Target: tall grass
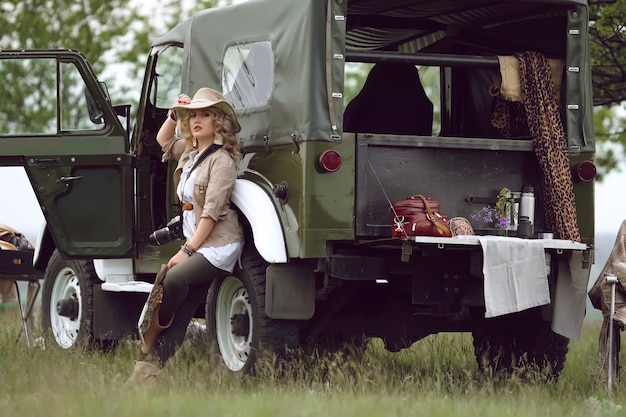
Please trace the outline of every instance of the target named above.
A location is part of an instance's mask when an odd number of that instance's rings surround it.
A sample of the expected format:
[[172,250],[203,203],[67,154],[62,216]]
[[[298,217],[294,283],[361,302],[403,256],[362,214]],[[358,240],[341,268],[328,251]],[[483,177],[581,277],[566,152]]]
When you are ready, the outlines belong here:
[[155,388],[146,389],[125,383],[132,370],[137,348],[131,342],[121,344],[115,352],[104,354],[99,352],[83,353],[64,351],[53,348],[27,348],[23,340],[15,341],[21,325],[16,307],[0,307],[0,416],[48,416],[52,417],[93,416],[345,416],[499,416],[563,416],[608,417],[626,414],[625,387],[616,383],[611,396],[605,387],[589,383],[595,365],[600,322],[586,322],[581,341],[572,341],[565,369],[558,383],[549,385],[531,381],[508,380],[494,381],[479,373],[474,359],[471,336],[467,334],[442,334],[422,339],[410,349],[395,353],[386,352],[379,340],[372,341],[364,354],[347,360],[338,355],[328,357],[308,356],[283,363],[280,373],[274,365],[263,368],[258,378],[241,380],[228,373],[212,370],[206,357],[202,339],[194,339],[167,365]]

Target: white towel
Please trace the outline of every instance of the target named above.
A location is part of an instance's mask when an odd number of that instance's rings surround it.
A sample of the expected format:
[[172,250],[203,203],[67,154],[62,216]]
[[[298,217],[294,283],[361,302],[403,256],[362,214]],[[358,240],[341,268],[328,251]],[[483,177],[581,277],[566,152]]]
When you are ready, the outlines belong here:
[[511,237],[478,236],[483,252],[484,298],[487,318],[516,312],[550,303],[550,297],[546,270],[545,253],[542,242],[530,239],[523,239]]

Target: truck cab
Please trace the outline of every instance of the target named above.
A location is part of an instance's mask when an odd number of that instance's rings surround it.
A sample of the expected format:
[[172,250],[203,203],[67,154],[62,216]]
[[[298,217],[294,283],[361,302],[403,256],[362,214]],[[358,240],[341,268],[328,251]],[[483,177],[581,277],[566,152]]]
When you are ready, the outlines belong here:
[[[0,163],[25,167],[47,221],[34,265],[44,271],[43,324],[62,348],[113,341],[136,334],[138,316],[158,269],[181,244],[151,245],[148,236],[178,214],[172,180],[173,162],[163,163],[155,136],[180,91],[192,95],[202,86],[220,90],[236,109],[242,126],[239,137],[244,155],[232,199],[246,230],[245,250],[233,275],[214,281],[197,316],[205,319],[212,361],[234,373],[252,374],[266,351],[280,355],[290,348],[336,349],[347,344],[362,348],[368,338],[381,338],[389,351],[397,351],[437,332],[472,332],[479,366],[486,371],[512,371],[522,365],[538,365],[556,379],[563,367],[569,339],[579,337],[593,252],[594,145],[589,57],[587,43],[588,10],[586,0],[424,1],[252,0],[245,3],[204,10],[152,42],[135,118],[131,124],[128,106],[113,106],[106,90],[79,51],[1,51],[0,65],[46,76],[45,91],[3,100],[15,104],[15,115],[7,116],[1,133]],[[472,235],[444,237],[392,233],[393,203],[419,193],[438,201],[444,216],[469,220]],[[504,270],[487,269],[495,255],[485,248],[511,246],[512,250],[503,260],[520,274],[539,269],[539,300],[525,306],[510,304],[492,313],[493,276],[512,277]],[[535,192],[533,231],[526,240],[511,226],[504,237],[493,236],[493,225],[472,219],[483,206],[495,206],[500,190],[510,189],[512,208],[525,185]],[[533,246],[532,268],[520,268],[522,248]],[[519,281],[520,293],[535,284]],[[549,232],[554,239],[539,238]]]

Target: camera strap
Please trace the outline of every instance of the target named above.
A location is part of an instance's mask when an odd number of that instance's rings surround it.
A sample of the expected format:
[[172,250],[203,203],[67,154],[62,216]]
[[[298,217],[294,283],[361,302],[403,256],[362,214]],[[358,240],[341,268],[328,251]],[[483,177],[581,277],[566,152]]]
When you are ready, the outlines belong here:
[[193,171],[209,156],[221,148],[221,145],[218,145],[214,143],[209,146],[210,147],[203,152],[197,157],[195,162],[188,174],[189,177]]
[[[195,169],[209,156],[221,148],[221,146],[214,143],[210,145],[210,147],[203,152],[197,156],[196,160],[190,171],[187,173],[187,179]],[[179,201],[179,207],[181,212],[190,209],[183,206],[187,205],[193,208],[193,204],[184,204]]]

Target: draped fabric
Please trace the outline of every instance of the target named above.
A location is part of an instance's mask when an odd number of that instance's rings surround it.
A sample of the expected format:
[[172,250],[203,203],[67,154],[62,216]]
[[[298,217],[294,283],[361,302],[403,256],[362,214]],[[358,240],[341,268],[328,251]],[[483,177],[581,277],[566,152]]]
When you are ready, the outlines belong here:
[[574,193],[567,149],[567,142],[558,108],[558,101],[548,60],[540,53],[531,51],[517,52],[515,56],[520,60],[520,76],[525,108],[536,157],[543,172],[545,222],[548,230],[552,231],[558,238],[580,242],[581,238],[577,222]]
[[[626,274],[624,268],[626,260],[626,221],[624,219],[617,234],[613,248],[605,264],[596,281],[589,292],[589,297],[594,307],[602,311],[604,319],[599,339],[599,347],[596,367],[593,377],[599,382],[605,381],[609,371],[608,350],[609,345],[613,342],[613,368],[611,372],[616,376],[619,369],[620,331],[625,325],[626,319]],[[615,291],[614,324],[614,337],[612,341],[608,339],[610,323],[610,312],[612,285],[607,282],[607,276],[615,276],[618,281],[615,285]]]

